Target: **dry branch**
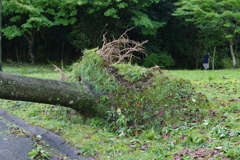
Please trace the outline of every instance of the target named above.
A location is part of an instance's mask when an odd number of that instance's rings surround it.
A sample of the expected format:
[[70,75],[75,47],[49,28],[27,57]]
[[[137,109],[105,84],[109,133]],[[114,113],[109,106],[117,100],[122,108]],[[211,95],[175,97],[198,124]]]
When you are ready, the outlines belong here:
[[141,59],[131,53],[136,52],[143,54],[146,54],[144,49],[143,44],[147,43],[147,41],[139,42],[131,40],[129,38],[127,34],[128,31],[132,29],[133,28],[131,28],[127,30],[117,39],[112,40],[114,41],[108,42],[104,34],[103,37],[103,42],[104,42],[102,47],[98,52],[98,53],[101,57],[107,64],[118,64],[122,62],[127,59],[130,63],[132,61],[132,57],[134,57],[138,59]]
[[68,79],[72,77],[73,76],[69,76],[65,75],[65,73],[59,68],[55,65],[53,63],[53,65],[55,68],[54,72],[55,71],[56,72],[60,72],[61,73],[61,77],[60,80],[62,81],[66,81],[66,79]]

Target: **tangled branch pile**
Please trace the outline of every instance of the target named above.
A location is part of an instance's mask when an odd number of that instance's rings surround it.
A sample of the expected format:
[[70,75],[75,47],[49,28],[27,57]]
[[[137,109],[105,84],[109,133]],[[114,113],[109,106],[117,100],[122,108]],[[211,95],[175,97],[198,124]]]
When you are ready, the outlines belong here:
[[140,58],[132,54],[133,52],[137,52],[143,54],[145,54],[143,44],[147,43],[147,41],[140,42],[134,41],[129,39],[127,33],[127,32],[132,29],[128,29],[117,39],[112,40],[114,41],[108,42],[104,34],[103,38],[103,42],[104,42],[102,47],[98,52],[98,53],[103,60],[108,64],[118,64],[124,61],[124,60],[128,60],[128,62],[131,62],[133,57],[140,59]]

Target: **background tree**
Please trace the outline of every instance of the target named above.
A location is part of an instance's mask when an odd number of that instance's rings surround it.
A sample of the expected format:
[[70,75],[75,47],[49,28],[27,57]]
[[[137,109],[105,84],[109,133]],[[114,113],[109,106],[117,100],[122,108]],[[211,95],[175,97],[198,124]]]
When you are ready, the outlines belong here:
[[199,26],[200,30],[201,30],[201,34],[203,37],[203,42],[206,46],[207,52],[211,52],[211,56],[212,70],[216,69],[215,68],[215,61],[216,57],[217,47],[223,44],[225,39],[224,40],[224,36],[222,34],[220,29],[218,29],[219,27],[214,24],[209,25]]
[[[121,35],[125,30],[134,26],[135,28],[129,32],[129,38],[139,41],[149,40],[145,45],[147,55],[157,55],[158,59],[158,65],[162,65],[162,62],[168,62],[172,58],[173,62],[164,64],[169,69],[182,69],[180,68],[191,69],[198,68],[202,63],[202,55],[208,50],[213,48],[214,44],[207,40],[221,39],[227,35],[226,26],[222,31],[221,23],[214,23],[207,25],[204,23],[195,25],[195,21],[184,21],[185,17],[181,16],[173,16],[172,14],[179,6],[175,6],[174,3],[180,0],[163,0],[145,1],[141,0],[137,1],[133,0],[128,1],[124,0],[119,1],[113,0],[106,1],[102,0],[91,1],[67,0],[54,0],[50,1],[44,0],[28,0],[24,1],[16,0],[2,0],[8,5],[4,5],[3,16],[3,23],[4,29],[9,27],[9,34],[13,34],[13,38],[10,39],[5,36],[1,37],[4,42],[2,48],[4,53],[3,57],[3,61],[14,62],[28,62],[31,60],[28,52],[30,48],[35,59],[40,63],[59,63],[62,61],[66,64],[70,64],[80,58],[84,49],[89,48],[101,47],[103,43],[102,36],[106,33],[107,39],[112,39]],[[216,57],[223,59],[227,59],[228,65],[230,60],[226,57],[231,56],[230,52],[226,49],[229,45],[229,41],[226,41],[218,47],[218,52]],[[154,65],[156,61],[149,63],[149,58],[145,60],[146,55],[140,55],[143,60],[133,59],[138,65],[149,64]],[[216,27],[221,36],[215,36],[211,37],[211,25]],[[17,13],[7,6],[11,4],[19,5]],[[232,40],[237,50],[239,42],[234,36]],[[216,67],[222,68],[221,60],[216,62]],[[50,25],[45,25],[44,16],[48,19]],[[29,47],[29,42],[26,38],[26,34],[29,38],[33,47]],[[19,36],[18,29],[26,31],[24,36],[21,31]],[[39,30],[34,26],[40,26]],[[21,6],[26,8],[21,10]],[[31,21],[27,21],[31,16]],[[203,31],[201,25],[205,28]]]
[[[134,26],[138,26],[141,27],[141,30],[143,34],[155,34],[158,28],[164,25],[164,23],[155,20],[150,18],[148,14],[148,8],[155,4],[159,2],[161,0],[154,0],[150,1],[138,0],[139,1],[131,0],[126,0],[122,1],[118,0],[117,1],[113,0],[109,1],[99,0],[95,0],[97,1],[89,1],[89,5],[91,6],[89,9],[89,13],[93,13],[102,10],[104,16],[111,17],[116,19],[120,19],[121,17],[125,17],[127,19],[121,19],[126,21],[127,21],[129,28]],[[126,25],[125,28],[126,30]]]
[[210,26],[214,24],[220,29],[222,33],[225,37],[230,43],[230,51],[232,58],[233,62],[233,66],[235,69],[236,65],[236,60],[233,48],[233,41],[236,34],[240,32],[239,24],[240,18],[240,1],[236,0],[222,0],[218,1],[200,0],[179,0],[181,1],[175,3],[175,5],[180,6],[175,12],[174,15],[181,16],[186,16],[186,20],[189,21],[193,22],[199,26],[206,25],[210,25]]
[[3,27],[3,32],[5,36],[9,39],[16,38],[14,37],[20,36],[24,36],[26,39],[29,45],[28,53],[30,54],[32,64],[35,64],[35,56],[33,52],[33,47],[35,39],[36,33],[38,31],[40,31],[41,27],[50,27],[54,25],[54,21],[53,17],[56,13],[55,12],[56,6],[55,6],[57,2],[53,0],[54,1],[42,0],[33,0],[29,1],[13,0],[7,1],[3,1],[4,8],[3,13],[4,15],[9,17],[9,21],[6,26],[5,24]]
[[[195,54],[194,48],[196,41],[197,30],[195,26],[189,23],[188,24],[183,21],[181,17],[176,17],[171,14],[178,8],[172,3],[179,1],[177,0],[164,0],[166,1],[161,1],[155,5],[151,6],[148,14],[153,18],[158,21],[164,22],[165,24],[164,26],[160,27],[155,35],[142,35],[143,39],[148,39],[149,43],[146,44],[146,49],[148,54],[155,53],[159,55],[165,55],[171,56],[174,61],[175,62],[173,66],[166,68],[191,68],[191,69],[195,68],[195,61],[192,60],[195,58]],[[161,61],[169,61],[166,59],[161,59]],[[160,56],[165,57],[167,56]]]

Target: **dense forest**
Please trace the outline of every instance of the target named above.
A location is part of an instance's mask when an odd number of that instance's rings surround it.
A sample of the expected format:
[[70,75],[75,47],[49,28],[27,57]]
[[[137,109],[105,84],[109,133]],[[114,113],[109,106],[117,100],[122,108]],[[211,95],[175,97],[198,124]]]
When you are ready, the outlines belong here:
[[89,49],[103,46],[103,36],[105,35],[108,40],[116,39],[128,29],[132,28],[128,33],[129,39],[141,42],[147,40],[149,41],[144,45],[147,55],[140,60],[135,58],[133,62],[146,67],[158,65],[166,69],[202,69],[202,57],[206,52],[210,52],[213,60],[210,68],[217,69],[238,67],[240,59],[239,23],[240,21],[240,1],[236,0],[220,0],[216,1],[202,0],[152,0],[148,1],[144,0],[94,0],[94,1],[82,0],[1,0],[2,6],[1,12],[2,20],[1,26],[2,36],[2,59],[3,63],[12,62],[17,62],[37,64],[44,63],[58,63],[62,61],[65,64],[71,64],[81,57],[83,49]]

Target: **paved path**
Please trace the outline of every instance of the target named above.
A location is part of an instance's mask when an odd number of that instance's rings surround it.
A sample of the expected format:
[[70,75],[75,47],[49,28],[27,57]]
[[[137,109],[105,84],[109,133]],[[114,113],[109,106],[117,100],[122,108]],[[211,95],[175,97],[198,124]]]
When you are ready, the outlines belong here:
[[[15,116],[8,114],[3,110],[0,109],[0,160],[30,160],[28,153],[35,149],[36,149],[34,139],[33,137],[36,137],[36,135],[40,135],[41,137],[39,144],[43,144],[44,149],[52,155],[49,159],[52,160],[63,160],[64,157],[67,157],[67,160],[87,160],[77,155],[80,151],[67,145],[65,140],[52,132],[37,126],[30,125],[25,121]],[[12,134],[15,129],[12,128],[16,128],[16,133]],[[50,147],[44,147],[46,143]]]

